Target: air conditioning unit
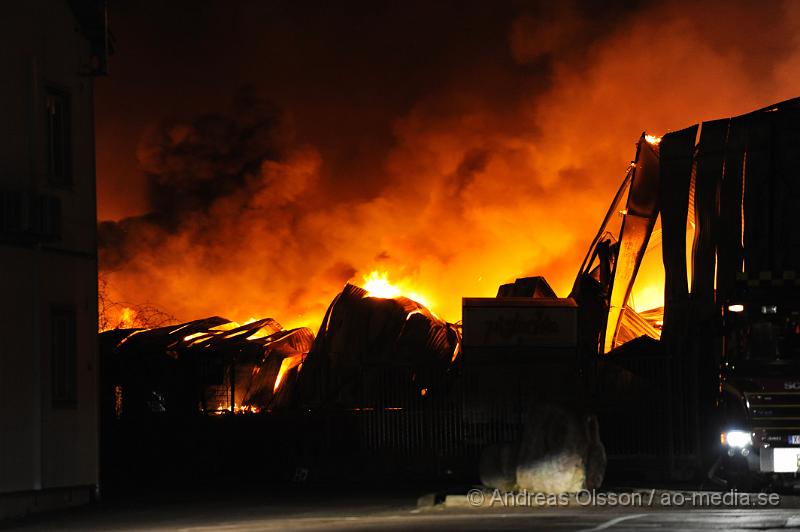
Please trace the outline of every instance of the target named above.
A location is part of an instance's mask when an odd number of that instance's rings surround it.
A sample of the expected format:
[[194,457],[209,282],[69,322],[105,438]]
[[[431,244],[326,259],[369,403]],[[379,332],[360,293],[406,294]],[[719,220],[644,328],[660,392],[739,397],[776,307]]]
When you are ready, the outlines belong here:
[[26,243],[37,242],[52,242],[60,239],[61,231],[61,199],[54,195],[22,190],[0,190],[0,240]]

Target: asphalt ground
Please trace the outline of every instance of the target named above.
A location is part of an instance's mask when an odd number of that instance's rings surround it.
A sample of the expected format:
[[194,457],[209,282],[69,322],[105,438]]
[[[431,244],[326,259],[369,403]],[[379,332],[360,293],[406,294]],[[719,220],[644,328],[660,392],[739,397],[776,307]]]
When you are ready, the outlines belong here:
[[730,492],[707,492],[646,489],[588,492],[576,497],[546,500],[536,494],[509,496],[481,490],[482,499],[469,490],[421,493],[415,490],[341,490],[334,488],[259,492],[258,490],[172,493],[144,493],[95,504],[87,507],[33,516],[3,523],[0,528],[25,531],[102,530],[181,530],[185,531],[318,530],[542,530],[570,531],[621,530],[777,530],[800,529],[800,499],[793,496],[748,495]]

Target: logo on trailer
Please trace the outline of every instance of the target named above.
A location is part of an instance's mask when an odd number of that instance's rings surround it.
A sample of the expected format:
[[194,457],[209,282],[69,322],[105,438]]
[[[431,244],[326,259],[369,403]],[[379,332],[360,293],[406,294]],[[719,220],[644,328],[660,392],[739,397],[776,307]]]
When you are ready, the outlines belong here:
[[784,389],[787,390],[800,390],[800,382],[796,381],[788,381],[784,383]]

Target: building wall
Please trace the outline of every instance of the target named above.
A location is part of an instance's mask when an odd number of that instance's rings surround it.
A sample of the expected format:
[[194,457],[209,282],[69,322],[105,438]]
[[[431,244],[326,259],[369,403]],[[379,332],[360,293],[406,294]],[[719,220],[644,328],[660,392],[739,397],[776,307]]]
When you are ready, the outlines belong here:
[[[3,502],[26,492],[39,493],[52,489],[81,486],[93,490],[98,480],[96,219],[91,48],[70,5],[66,1],[30,0],[5,4],[0,19],[0,65],[4,74],[0,80],[0,517]],[[53,178],[51,130],[67,131],[69,179]],[[49,228],[53,221],[41,222],[42,218],[57,218],[58,233],[14,225],[21,218],[13,205],[32,205],[39,200],[33,217]],[[67,101],[67,125],[60,129],[52,125],[52,107],[48,109],[48,91],[55,91]],[[60,209],[48,208],[59,203]],[[47,208],[41,207],[44,197]]]

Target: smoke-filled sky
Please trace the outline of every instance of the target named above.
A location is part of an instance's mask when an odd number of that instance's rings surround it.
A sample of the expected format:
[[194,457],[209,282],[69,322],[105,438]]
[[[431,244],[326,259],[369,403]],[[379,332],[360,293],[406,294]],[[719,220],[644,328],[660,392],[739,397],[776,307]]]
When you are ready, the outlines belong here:
[[183,320],[219,314],[236,320],[270,316],[287,325],[317,325],[325,308],[344,283],[379,269],[407,290],[423,294],[435,312],[447,320],[459,320],[461,296],[494,296],[498,285],[524,275],[544,274],[561,296],[567,294],[581,260],[622,177],[642,131],[660,134],[703,120],[735,115],[800,95],[800,2],[676,2],[374,1],[119,1],[112,3],[111,21],[117,44],[110,77],[96,81],[98,203],[100,224],[101,264],[110,297],[119,302],[153,305]]

